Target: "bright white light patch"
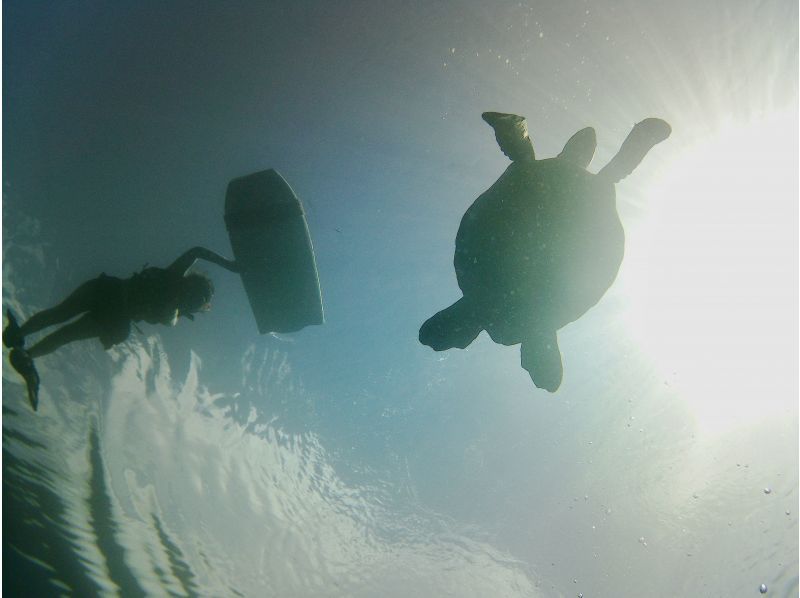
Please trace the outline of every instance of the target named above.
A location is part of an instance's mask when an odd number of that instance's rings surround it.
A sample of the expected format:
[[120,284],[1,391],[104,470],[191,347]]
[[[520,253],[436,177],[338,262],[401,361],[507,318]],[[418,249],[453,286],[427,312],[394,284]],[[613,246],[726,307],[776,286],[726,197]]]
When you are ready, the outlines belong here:
[[797,117],[794,112],[756,124],[726,130],[713,138],[687,149],[666,169],[667,177],[654,184],[648,196],[650,219],[629,231],[625,270],[631,299],[630,324],[644,351],[658,363],[668,383],[675,385],[691,406],[703,431],[720,432],[787,410],[796,413],[797,321],[797,222],[798,188]]

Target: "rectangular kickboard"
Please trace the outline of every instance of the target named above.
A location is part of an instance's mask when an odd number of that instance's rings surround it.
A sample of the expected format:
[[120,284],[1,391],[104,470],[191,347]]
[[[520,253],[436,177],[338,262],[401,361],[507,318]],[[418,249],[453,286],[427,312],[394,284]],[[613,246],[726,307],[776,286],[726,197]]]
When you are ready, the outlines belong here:
[[296,331],[310,325],[322,324],[324,320],[321,293],[313,248],[302,204],[288,184],[278,172],[270,169],[232,180],[228,185],[225,204],[225,220],[235,259],[240,268],[240,275],[260,333]]

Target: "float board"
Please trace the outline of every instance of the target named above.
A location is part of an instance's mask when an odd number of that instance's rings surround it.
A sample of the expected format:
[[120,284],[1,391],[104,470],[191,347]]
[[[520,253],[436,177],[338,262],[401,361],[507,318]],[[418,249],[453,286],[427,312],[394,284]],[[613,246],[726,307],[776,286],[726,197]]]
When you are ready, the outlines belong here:
[[320,287],[312,244],[302,204],[288,184],[277,171],[270,169],[232,180],[228,185],[225,204],[225,220],[235,259],[240,269],[240,275],[260,333],[296,331],[310,325],[322,324],[324,320]]

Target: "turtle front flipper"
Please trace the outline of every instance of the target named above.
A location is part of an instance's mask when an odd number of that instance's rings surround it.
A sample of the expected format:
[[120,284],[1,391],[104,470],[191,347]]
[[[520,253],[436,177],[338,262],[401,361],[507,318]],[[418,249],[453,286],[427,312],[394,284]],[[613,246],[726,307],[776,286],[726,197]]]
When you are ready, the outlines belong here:
[[596,135],[595,130],[591,127],[586,127],[576,133],[568,140],[558,158],[564,160],[584,169],[588,166],[591,161],[596,149]]
[[504,154],[513,161],[535,161],[535,156],[532,144],[529,137],[526,119],[517,115],[494,112],[484,112],[481,117],[494,129],[497,142]]
[[597,176],[604,178],[610,182],[615,183],[626,177],[637,167],[649,150],[657,144],[668,138],[671,133],[671,127],[667,122],[656,118],[648,118],[636,124],[631,132],[623,143],[619,151],[611,161],[599,172]]
[[466,348],[476,338],[484,327],[476,315],[474,308],[469,301],[462,297],[459,301],[429,318],[421,327],[419,333],[419,339],[422,344],[429,346],[436,351],[441,351],[453,348]]
[[529,372],[532,380],[536,386],[552,393],[560,387],[563,376],[563,368],[561,354],[558,344],[556,331],[546,333],[540,332],[534,333],[523,340],[521,346],[521,366]]

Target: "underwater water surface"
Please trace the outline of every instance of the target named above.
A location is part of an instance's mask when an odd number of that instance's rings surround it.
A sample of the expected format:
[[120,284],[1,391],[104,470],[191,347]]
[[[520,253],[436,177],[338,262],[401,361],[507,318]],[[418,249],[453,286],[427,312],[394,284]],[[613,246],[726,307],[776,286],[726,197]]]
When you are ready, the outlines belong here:
[[[259,335],[239,278],[211,264],[201,265],[217,286],[211,311],[171,328],[142,324],[128,341],[105,352],[96,340],[75,343],[37,361],[43,385],[35,414],[3,349],[3,592],[10,596],[89,595],[156,596],[756,596],[798,595],[798,6],[787,2],[606,2],[289,3],[3,2],[3,306],[27,318],[101,272],[126,278],[147,264],[165,266],[195,244],[231,255],[223,215],[226,184],[237,177],[268,168],[279,170],[303,201],[316,255],[327,322],[292,334]],[[420,324],[461,296],[453,268],[454,241],[461,216],[509,165],[480,115],[489,110],[525,115],[537,158],[554,157],[579,128],[594,126],[599,147],[588,170],[595,173],[611,159],[635,123],[652,116],[665,119],[673,131],[615,191],[626,238],[625,257],[614,285],[587,314],[559,331],[565,379],[555,394],[536,388],[520,363],[519,347],[497,345],[484,332],[466,349],[435,352],[417,341]]]

